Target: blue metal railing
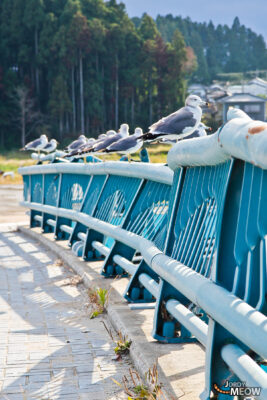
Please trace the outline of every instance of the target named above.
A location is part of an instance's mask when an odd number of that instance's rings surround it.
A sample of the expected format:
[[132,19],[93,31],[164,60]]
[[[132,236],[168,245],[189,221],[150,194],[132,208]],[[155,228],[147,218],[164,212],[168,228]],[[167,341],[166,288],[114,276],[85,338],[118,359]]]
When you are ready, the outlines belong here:
[[23,205],[31,209],[31,226],[39,225],[54,232],[57,239],[67,239],[75,252],[87,259],[104,256],[102,274],[107,277],[129,273],[130,278],[125,293],[126,300],[137,302],[156,302],[153,332],[155,338],[169,342],[176,342],[198,340],[206,347],[206,386],[201,398],[209,399],[212,391],[221,400],[225,395],[216,391],[216,387],[223,389],[226,380],[247,382],[247,386],[261,386],[260,399],[267,399],[267,378],[263,361],[267,358],[266,246],[267,224],[267,156],[267,132],[249,137],[249,129],[254,122],[237,118],[227,124],[218,135],[177,143],[169,153],[168,161],[175,173],[165,166],[139,163],[111,162],[86,165],[80,164],[54,164],[22,168],[24,183],[24,200]]

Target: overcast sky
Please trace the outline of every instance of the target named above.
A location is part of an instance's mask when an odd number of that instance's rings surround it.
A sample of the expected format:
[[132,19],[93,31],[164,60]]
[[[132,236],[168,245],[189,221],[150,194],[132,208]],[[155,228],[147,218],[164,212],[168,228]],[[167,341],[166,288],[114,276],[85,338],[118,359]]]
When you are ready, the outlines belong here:
[[158,14],[165,15],[170,13],[175,16],[180,15],[184,17],[189,16],[193,21],[202,22],[212,20],[216,26],[218,23],[231,25],[235,16],[239,17],[241,23],[258,33],[262,34],[267,42],[267,0],[121,0],[126,6],[127,11],[130,17],[136,16],[140,16],[145,12],[155,18]]

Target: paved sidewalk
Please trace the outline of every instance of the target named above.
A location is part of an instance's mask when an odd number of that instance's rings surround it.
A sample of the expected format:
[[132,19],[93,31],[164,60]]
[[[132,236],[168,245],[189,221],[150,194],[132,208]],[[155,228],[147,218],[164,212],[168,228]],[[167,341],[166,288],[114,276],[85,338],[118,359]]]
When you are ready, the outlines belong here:
[[114,354],[112,342],[99,318],[90,321],[89,316],[87,290],[82,284],[75,285],[72,272],[57,262],[56,256],[33,240],[18,232],[13,232],[4,230],[0,235],[0,395],[0,399],[18,400],[57,399],[67,400],[86,399],[93,400],[124,399],[125,396],[111,378],[121,381],[123,376],[130,366],[125,362],[119,363],[110,360]]

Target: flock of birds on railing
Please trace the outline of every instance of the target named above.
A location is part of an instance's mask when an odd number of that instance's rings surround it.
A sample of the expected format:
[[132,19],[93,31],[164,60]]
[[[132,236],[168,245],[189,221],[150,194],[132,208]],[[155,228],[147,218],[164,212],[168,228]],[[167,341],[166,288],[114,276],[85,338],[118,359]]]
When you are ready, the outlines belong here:
[[[195,95],[189,95],[185,102],[185,106],[168,116],[161,119],[149,127],[149,132],[144,134],[141,128],[136,128],[133,134],[129,136],[129,126],[125,123],[121,125],[119,131],[109,130],[104,134],[100,134],[97,139],[93,138],[86,138],[85,135],[81,135],[74,141],[68,145],[64,152],[63,157],[71,159],[76,158],[84,158],[85,162],[87,156],[104,155],[108,153],[117,153],[128,156],[128,161],[130,161],[130,155],[140,150],[145,142],[159,142],[167,144],[173,144],[184,138],[193,138],[207,135],[206,130],[212,130],[201,122],[202,114],[201,106],[208,105],[208,103],[204,102],[201,98]],[[47,153],[52,153],[56,151],[58,143],[55,139],[48,140],[47,135],[41,135],[39,138],[25,145],[22,150],[38,151],[39,156],[41,151]]]

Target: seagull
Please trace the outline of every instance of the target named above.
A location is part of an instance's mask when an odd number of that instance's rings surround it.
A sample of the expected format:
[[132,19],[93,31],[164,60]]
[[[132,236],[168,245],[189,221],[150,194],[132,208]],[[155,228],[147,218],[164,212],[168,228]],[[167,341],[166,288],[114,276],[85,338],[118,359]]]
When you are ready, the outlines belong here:
[[40,136],[40,138],[36,139],[35,140],[30,142],[23,147],[25,148],[19,149],[23,151],[31,150],[38,151],[38,154],[40,154],[40,150],[41,150],[47,145],[48,141],[48,140],[47,136],[43,134],[43,135]]
[[42,150],[43,151],[47,153],[50,153],[56,150],[58,144],[57,140],[53,139],[52,138]]
[[107,132],[107,138],[93,146],[93,153],[101,152],[104,150],[113,143],[125,137],[129,136],[129,128],[128,124],[122,124],[118,132],[111,130]]
[[10,177],[13,179],[15,178],[15,176],[14,171],[7,171],[3,173],[2,176],[3,178]]
[[[195,131],[191,134],[185,137],[185,139],[190,139],[203,136],[207,136],[207,134],[206,130],[211,131],[212,131],[212,129],[201,122],[200,123]],[[168,144],[172,145],[176,144],[178,140],[162,139],[161,138],[160,143],[164,144]]]
[[78,149],[69,154],[72,156],[82,157],[85,157],[92,154],[94,151],[94,147],[106,140],[110,137],[116,134],[116,132],[112,130],[110,130],[105,134],[101,134],[99,135],[97,140],[96,140],[93,138],[88,139],[88,141]]
[[130,136],[126,137],[123,138],[113,143],[105,149],[105,152],[109,153],[113,152],[121,154],[127,154],[128,156],[128,161],[130,161],[129,156],[130,158],[130,154],[137,152],[143,145],[143,133],[142,129],[138,127],[137,129],[136,127],[134,134]]
[[203,123],[201,122],[198,126],[196,130],[191,134],[185,137],[185,139],[189,139],[198,137],[207,136],[207,132],[205,131],[212,131],[212,128],[207,126]]
[[83,134],[79,136],[78,139],[75,140],[67,146],[66,150],[69,152],[73,151],[74,150],[78,150],[80,147],[81,146],[87,143],[87,138]]
[[165,138],[173,140],[181,139],[193,133],[201,121],[202,113],[200,106],[207,105],[208,107],[208,103],[203,101],[199,96],[193,95],[189,95],[186,99],[185,106],[173,113],[161,119],[149,127],[149,132],[143,135],[144,141],[153,141],[159,139]]
[[89,138],[85,144],[81,145],[78,149],[79,150],[73,150],[70,154],[69,152],[68,156],[72,156],[75,158],[84,158],[84,162],[86,163],[86,156],[89,154],[84,153],[84,152],[87,147],[91,147],[96,143],[96,139],[94,138]]
[[107,132],[107,136],[105,139],[97,141],[93,146],[89,146],[85,148],[83,148],[85,149],[79,153],[88,155],[89,154],[96,154],[100,152],[101,153],[109,146],[113,143],[125,137],[129,136],[129,128],[128,124],[122,124],[120,127],[119,132],[114,132],[116,131],[111,130]]

